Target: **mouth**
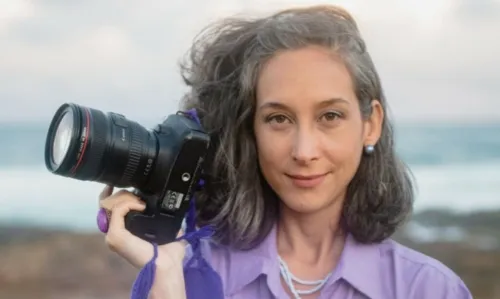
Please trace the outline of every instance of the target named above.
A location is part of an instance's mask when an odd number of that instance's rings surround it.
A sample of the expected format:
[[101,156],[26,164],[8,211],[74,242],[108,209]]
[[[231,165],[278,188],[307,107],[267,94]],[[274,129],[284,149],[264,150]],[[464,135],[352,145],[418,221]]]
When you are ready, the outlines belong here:
[[316,179],[318,178],[326,175],[324,172],[323,174],[311,175],[303,175],[285,174],[289,177],[293,179],[304,180],[311,180]]
[[322,182],[328,173],[325,173],[321,174],[310,175],[290,174],[286,174],[287,177],[291,179],[292,184],[300,188],[312,188],[322,183]]

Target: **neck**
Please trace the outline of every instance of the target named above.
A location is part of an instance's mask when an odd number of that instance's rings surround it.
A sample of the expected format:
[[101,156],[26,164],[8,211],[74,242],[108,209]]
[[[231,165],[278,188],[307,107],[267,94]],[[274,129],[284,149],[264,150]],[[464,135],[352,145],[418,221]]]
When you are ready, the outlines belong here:
[[339,224],[342,210],[342,201],[337,201],[330,206],[321,210],[316,213],[308,214],[298,213],[287,208],[286,206],[282,205],[278,225],[278,253],[285,259],[289,259],[294,260],[302,264],[314,265],[327,264],[337,260],[342,250],[344,241],[344,235]]

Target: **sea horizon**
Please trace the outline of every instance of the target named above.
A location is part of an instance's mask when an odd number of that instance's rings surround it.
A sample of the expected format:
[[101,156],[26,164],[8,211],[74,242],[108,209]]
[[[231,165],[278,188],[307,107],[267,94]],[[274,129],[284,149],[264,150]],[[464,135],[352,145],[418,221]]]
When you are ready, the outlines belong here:
[[[472,124],[453,124],[448,122],[437,124],[427,122],[415,123],[406,122],[395,124],[396,142],[396,151],[403,161],[408,164],[416,180],[417,194],[415,204],[415,212],[431,209],[441,209],[465,213],[471,211],[494,209],[500,209],[500,139],[500,122],[493,124],[478,123]],[[43,160],[45,137],[49,123],[10,122],[0,124],[0,139],[2,143],[0,150],[0,187],[2,191],[0,198],[0,224],[9,225],[53,227],[79,231],[94,231],[98,196],[104,185],[95,182],[84,182],[51,174],[45,167]]]

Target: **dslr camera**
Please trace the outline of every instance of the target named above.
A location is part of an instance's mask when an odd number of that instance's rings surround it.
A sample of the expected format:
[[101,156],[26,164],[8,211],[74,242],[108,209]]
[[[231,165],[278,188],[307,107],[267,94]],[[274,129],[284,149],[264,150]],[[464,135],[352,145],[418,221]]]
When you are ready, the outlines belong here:
[[204,131],[198,121],[188,113],[180,111],[170,115],[153,129],[149,130],[120,114],[111,112],[105,113],[101,111],[72,103],[65,103],[59,107],[51,121],[46,138],[45,151],[45,166],[54,174],[83,181],[93,181],[121,188],[133,188],[133,192],[145,202],[147,208],[142,212],[130,211],[125,218],[125,227],[133,234],[145,240],[159,244],[164,244],[174,241],[180,229],[193,193],[197,190],[199,181],[202,177],[203,167],[210,143],[209,135]]

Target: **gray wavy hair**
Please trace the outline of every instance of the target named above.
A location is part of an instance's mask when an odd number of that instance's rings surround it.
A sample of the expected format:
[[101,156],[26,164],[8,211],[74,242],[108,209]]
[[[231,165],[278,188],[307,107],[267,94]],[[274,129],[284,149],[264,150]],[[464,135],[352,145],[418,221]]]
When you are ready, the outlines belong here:
[[260,173],[253,127],[255,104],[256,83],[261,68],[276,52],[313,45],[328,47],[343,60],[351,74],[363,117],[368,117],[371,112],[371,101],[376,98],[381,102],[386,116],[383,125],[382,135],[372,155],[363,157],[358,170],[348,187],[342,215],[342,225],[357,241],[364,243],[379,242],[391,236],[412,210],[414,194],[410,172],[397,157],[394,149],[393,130],[387,115],[387,105],[379,77],[355,21],[347,11],[335,6],[314,6],[287,10],[261,18],[227,18],[213,24],[201,32],[194,41],[186,60],[181,65],[182,77],[190,89],[182,102],[182,109],[196,108],[204,127],[212,137],[211,151],[206,168],[207,187],[196,194],[198,225],[213,224],[216,229],[214,241],[240,249],[254,248],[268,233],[279,215],[279,200]]

